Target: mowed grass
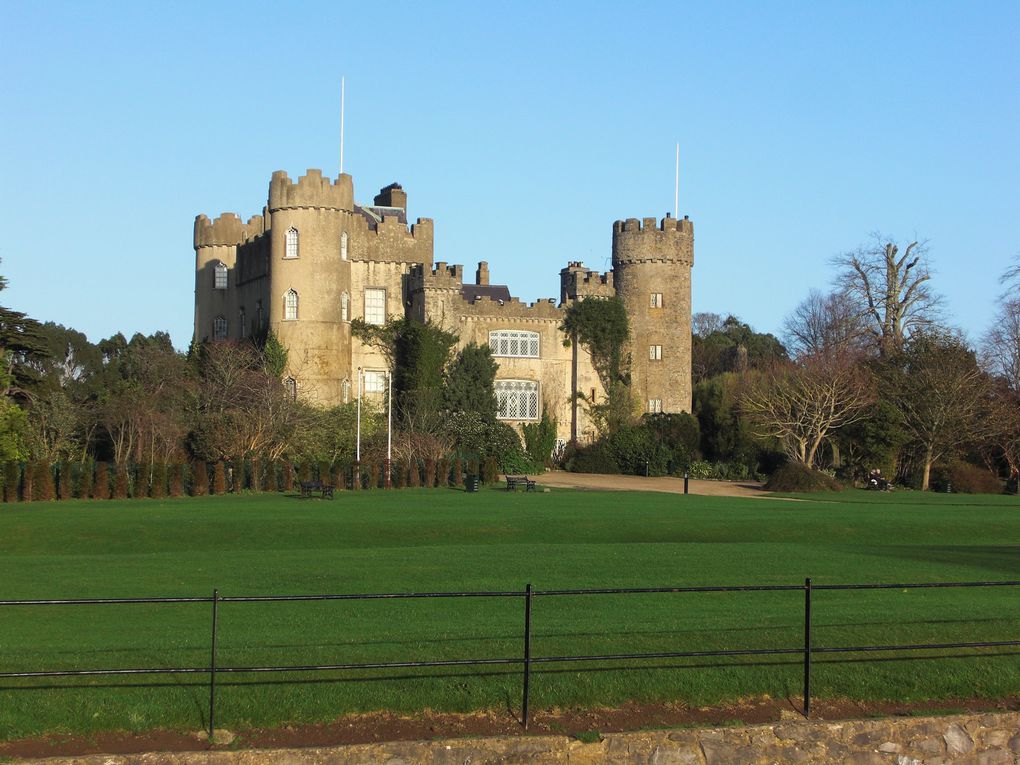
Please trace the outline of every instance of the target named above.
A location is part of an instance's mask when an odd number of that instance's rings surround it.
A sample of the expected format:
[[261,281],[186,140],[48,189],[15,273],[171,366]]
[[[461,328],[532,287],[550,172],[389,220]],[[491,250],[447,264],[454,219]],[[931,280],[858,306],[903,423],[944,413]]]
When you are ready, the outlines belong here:
[[[530,581],[536,589],[667,586],[813,583],[1020,580],[1020,502],[1014,497],[851,492],[803,501],[592,492],[515,493],[485,488],[479,495],[450,490],[342,493],[334,501],[276,495],[228,496],[155,501],[41,503],[0,507],[0,599],[184,596],[280,594],[520,590]],[[523,640],[523,600],[482,598],[225,604],[220,605],[218,664],[228,666],[315,664],[521,656]],[[784,592],[541,597],[533,601],[533,656],[801,646],[804,594]],[[217,724],[231,729],[334,719],[346,713],[382,709],[399,711],[497,709],[520,713],[521,669],[515,666],[218,676]],[[209,665],[210,604],[161,605],[0,607],[0,671]],[[802,660],[797,655],[535,665],[531,709],[671,700],[700,706],[750,696],[800,696]],[[199,730],[208,724],[208,675],[0,680],[0,740],[40,734],[160,728]],[[814,646],[1020,639],[1020,588],[815,592],[813,602]],[[1020,693],[1020,650],[999,648],[914,654],[817,655],[813,676],[815,696],[916,701],[974,696],[996,698]]]

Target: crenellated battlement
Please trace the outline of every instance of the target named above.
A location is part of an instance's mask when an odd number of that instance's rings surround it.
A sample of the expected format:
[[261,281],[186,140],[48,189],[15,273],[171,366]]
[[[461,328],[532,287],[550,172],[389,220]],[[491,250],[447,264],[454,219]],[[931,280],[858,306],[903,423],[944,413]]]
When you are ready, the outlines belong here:
[[640,232],[678,232],[689,235],[693,235],[693,224],[687,215],[680,219],[668,216],[660,220],[653,217],[648,217],[641,219],[633,218],[615,221],[613,225],[613,234]]
[[245,224],[236,213],[228,212],[211,221],[204,213],[196,216],[194,228],[194,248],[213,246],[235,246],[259,236],[265,232],[265,218],[261,214],[252,216]]
[[599,297],[610,297],[615,294],[614,277],[613,272],[600,273],[586,268],[581,261],[571,261],[560,273],[560,281],[561,287],[560,298],[561,302],[592,296]]
[[335,180],[323,176],[322,171],[318,169],[310,169],[294,183],[285,171],[275,171],[272,175],[269,190],[269,210],[273,212],[284,209],[299,208],[321,208],[352,212],[354,205],[353,181],[349,174],[342,174]]
[[409,273],[411,289],[441,289],[460,290],[463,285],[463,265],[456,264],[452,265],[440,261],[435,263],[431,268],[424,264],[416,264],[411,267]]

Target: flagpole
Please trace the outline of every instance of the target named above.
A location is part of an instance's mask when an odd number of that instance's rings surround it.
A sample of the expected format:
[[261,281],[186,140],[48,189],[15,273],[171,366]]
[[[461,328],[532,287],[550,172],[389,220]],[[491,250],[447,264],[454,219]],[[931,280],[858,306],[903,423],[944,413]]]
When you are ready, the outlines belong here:
[[340,156],[339,169],[341,176],[343,173],[344,145],[344,130],[345,86],[345,78],[341,77],[341,113],[340,136]]
[[678,201],[679,189],[679,142],[676,145],[676,163],[675,186],[674,211],[674,217],[678,219],[679,217]]
[[387,444],[387,457],[385,467],[385,473],[384,482],[385,488],[391,488],[392,484],[392,453],[391,449],[392,441],[392,373],[388,369],[387,373],[388,387],[388,421]]

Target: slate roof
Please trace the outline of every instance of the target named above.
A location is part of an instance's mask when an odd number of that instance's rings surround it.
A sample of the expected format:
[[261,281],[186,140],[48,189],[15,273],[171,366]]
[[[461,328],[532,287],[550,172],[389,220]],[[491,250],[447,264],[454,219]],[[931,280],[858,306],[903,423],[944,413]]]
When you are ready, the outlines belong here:
[[464,299],[469,302],[475,302],[476,297],[485,298],[495,301],[501,300],[508,303],[511,299],[511,295],[508,286],[504,285],[491,285],[463,284],[461,290],[461,294]]
[[378,225],[384,216],[391,217],[396,216],[400,223],[407,225],[406,211],[404,208],[392,207],[370,206],[363,206],[355,204],[355,213],[359,213],[366,218],[370,230],[376,230]]

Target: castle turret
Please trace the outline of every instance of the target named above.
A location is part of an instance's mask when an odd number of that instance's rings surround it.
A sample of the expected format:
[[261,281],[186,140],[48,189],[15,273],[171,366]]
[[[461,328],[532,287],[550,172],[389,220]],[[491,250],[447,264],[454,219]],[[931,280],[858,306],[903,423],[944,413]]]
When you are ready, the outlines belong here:
[[667,216],[660,223],[654,218],[632,219],[614,222],[612,254],[616,293],[624,302],[630,317],[632,390],[644,411],[691,412],[691,270],[693,266],[693,225],[687,217],[680,220]]

